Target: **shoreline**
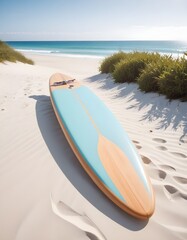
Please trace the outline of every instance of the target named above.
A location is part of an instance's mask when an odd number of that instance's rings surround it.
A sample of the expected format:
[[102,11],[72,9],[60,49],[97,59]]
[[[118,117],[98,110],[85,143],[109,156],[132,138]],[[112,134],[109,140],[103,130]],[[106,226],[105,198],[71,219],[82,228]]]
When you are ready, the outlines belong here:
[[[15,50],[20,52],[25,55],[29,54],[30,55],[38,55],[45,56],[62,57],[81,58],[86,58],[101,59],[101,60],[112,55],[113,54],[118,52],[121,50],[117,51],[114,51],[109,54],[105,55],[94,55],[84,54],[66,53],[60,53],[51,51],[39,50],[41,51],[33,50],[27,50],[15,49]],[[171,56],[175,59],[184,57],[186,58],[186,56],[184,54],[184,52],[172,53],[168,52],[150,51],[147,52],[153,53],[158,53],[161,55]],[[136,52],[136,50],[132,51],[124,51],[125,53]],[[147,51],[139,51],[141,52],[145,52]]]
[[[17,239],[89,239],[89,233],[99,240],[108,239],[131,239],[135,240],[144,239],[166,239],[171,240],[186,239],[187,235],[186,223],[187,219],[186,205],[187,201],[187,162],[187,117],[186,113],[187,103],[176,100],[170,101],[163,96],[153,93],[144,94],[138,89],[136,84],[115,84],[109,76],[98,72],[100,59],[65,57],[52,56],[26,53],[25,55],[35,61],[35,66],[19,63],[8,63],[0,64],[1,79],[0,100],[0,107],[1,111],[0,122],[2,127],[0,144],[2,148],[0,155],[0,193],[2,197],[0,201],[0,223],[1,229],[0,238],[8,240]],[[59,71],[79,80],[93,91],[107,106],[111,110],[122,125],[135,145],[142,158],[146,171],[150,177],[156,195],[156,207],[155,212],[148,222],[140,222],[121,211],[105,197],[89,178],[79,164],[61,131],[51,106],[48,87],[49,77],[55,72]]]
[[52,51],[42,50],[44,51],[40,50],[39,51],[35,50],[25,50],[15,49],[15,50],[20,52],[25,55],[32,55],[30,56],[34,55],[38,56],[38,55],[42,56],[46,56],[51,57],[49,56],[55,57],[59,57],[63,58],[67,57],[72,58],[84,58],[93,59],[91,58],[96,59],[104,59],[105,57],[106,56],[92,55],[76,54],[66,53],[68,54],[64,53],[57,53]]

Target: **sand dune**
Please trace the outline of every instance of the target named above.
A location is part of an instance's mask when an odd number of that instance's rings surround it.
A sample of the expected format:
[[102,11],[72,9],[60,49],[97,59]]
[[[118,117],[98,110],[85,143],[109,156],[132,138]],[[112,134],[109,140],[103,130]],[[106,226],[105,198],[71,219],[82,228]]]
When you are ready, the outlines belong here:
[[[32,66],[19,63],[12,63],[0,64],[0,123],[1,127],[0,148],[0,239],[6,240],[19,239],[115,239],[121,240],[126,239],[160,239],[166,240],[187,239],[187,138],[187,103],[176,101],[169,102],[165,97],[155,94],[145,94],[139,91],[136,84],[114,84],[110,76],[105,74],[98,74],[99,59],[91,59],[32,55],[28,56],[35,60],[36,65]],[[94,184],[81,167],[64,137],[54,114],[49,97],[48,82],[50,76],[57,70],[80,80],[101,98],[102,100],[116,116],[130,136],[142,157],[145,168],[152,182],[156,197],[156,211],[149,221],[139,221],[123,212],[108,199],[104,195]]]

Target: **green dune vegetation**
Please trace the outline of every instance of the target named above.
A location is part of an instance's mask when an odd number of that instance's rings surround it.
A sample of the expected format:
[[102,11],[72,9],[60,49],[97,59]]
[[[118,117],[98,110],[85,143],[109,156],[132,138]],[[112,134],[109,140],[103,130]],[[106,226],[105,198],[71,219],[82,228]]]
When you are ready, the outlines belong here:
[[12,48],[2,41],[0,41],[0,63],[3,62],[7,61],[14,62],[18,61],[21,62],[29,64],[34,64],[34,62],[30,59],[27,58],[17,51],[16,51]]
[[172,58],[172,56],[162,55],[158,53],[137,52],[127,53],[122,52],[118,52],[104,59],[101,64],[99,69],[101,73],[110,73],[112,76],[115,82],[122,83],[126,82],[129,83],[134,82],[138,84],[140,89],[145,92],[157,92],[160,94],[164,94],[167,98],[172,99],[180,99],[183,101],[187,101],[187,61],[184,53],[184,56],[180,58]]

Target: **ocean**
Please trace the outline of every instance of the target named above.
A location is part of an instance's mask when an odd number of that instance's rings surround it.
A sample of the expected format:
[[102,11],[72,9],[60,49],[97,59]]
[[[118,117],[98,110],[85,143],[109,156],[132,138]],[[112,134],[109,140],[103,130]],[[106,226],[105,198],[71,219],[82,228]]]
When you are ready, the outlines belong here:
[[77,57],[75,56],[101,57],[105,57],[110,55],[116,52],[121,51],[128,52],[135,51],[158,52],[162,54],[171,54],[175,56],[181,56],[185,52],[187,52],[187,42],[177,41],[7,41],[7,43],[15,49],[22,52],[28,52],[44,54],[48,54],[68,56],[72,56]]

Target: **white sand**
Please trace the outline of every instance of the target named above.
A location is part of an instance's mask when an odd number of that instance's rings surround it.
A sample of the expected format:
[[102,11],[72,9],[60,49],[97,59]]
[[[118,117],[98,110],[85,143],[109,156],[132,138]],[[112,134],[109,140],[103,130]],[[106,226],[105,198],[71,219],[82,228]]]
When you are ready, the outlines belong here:
[[[170,102],[163,97],[156,94],[144,94],[138,90],[136,84],[114,84],[109,76],[103,74],[99,74],[98,69],[100,59],[91,59],[33,55],[29,55],[37,64],[33,66],[20,63],[12,63],[0,64],[0,123],[1,129],[0,134],[0,240],[44,240],[73,239],[122,240],[126,239],[141,240],[152,239],[166,240],[187,239],[187,104],[176,101]],[[124,213],[102,194],[86,174],[78,162],[62,133],[51,106],[48,88],[48,81],[51,74],[59,71],[80,80],[101,98],[119,120],[134,142],[143,158],[144,163],[152,182],[156,197],[156,208],[154,214],[148,222],[137,220]]]

